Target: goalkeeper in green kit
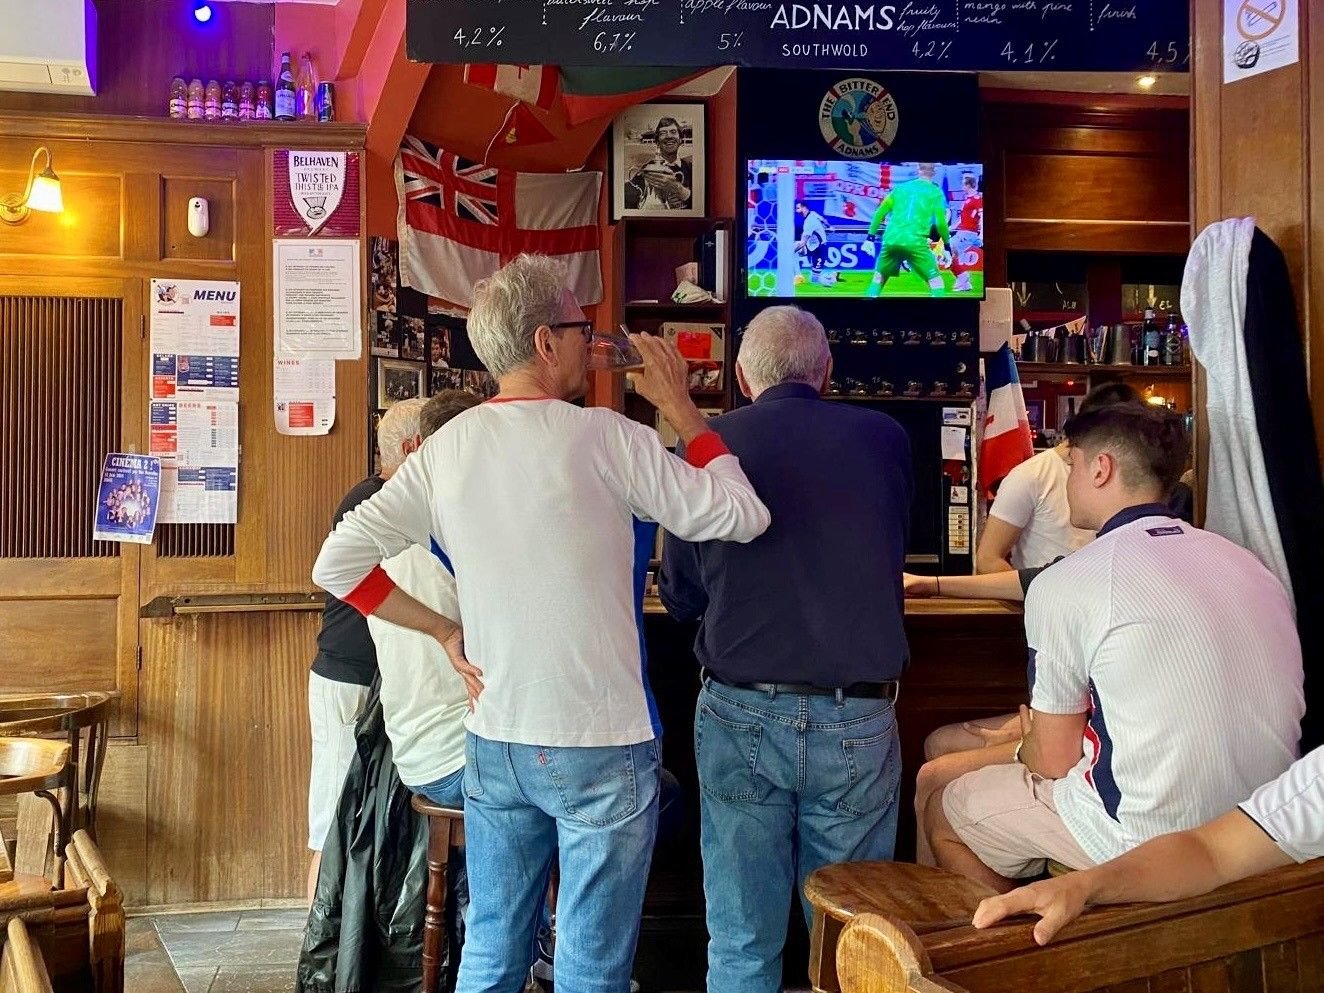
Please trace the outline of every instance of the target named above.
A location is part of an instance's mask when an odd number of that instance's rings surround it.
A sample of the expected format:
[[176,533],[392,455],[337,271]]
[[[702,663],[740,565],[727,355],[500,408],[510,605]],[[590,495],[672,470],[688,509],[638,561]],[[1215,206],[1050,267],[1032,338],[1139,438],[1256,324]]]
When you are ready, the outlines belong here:
[[907,263],[912,271],[927,282],[931,293],[937,295],[946,291],[930,242],[931,231],[935,230],[946,251],[951,252],[947,197],[934,182],[935,166],[931,163],[918,163],[918,177],[894,188],[879,206],[869,226],[867,237],[871,245],[877,242],[879,230],[886,222],[871,284],[866,295],[871,298],[880,296],[886,281],[899,274],[902,264]]

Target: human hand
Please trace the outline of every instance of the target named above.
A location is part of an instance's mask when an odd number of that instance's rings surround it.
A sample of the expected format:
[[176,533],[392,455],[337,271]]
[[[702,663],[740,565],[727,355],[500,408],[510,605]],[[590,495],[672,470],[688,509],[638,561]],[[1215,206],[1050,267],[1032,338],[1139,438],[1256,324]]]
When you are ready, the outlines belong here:
[[438,638],[452,666],[465,682],[470,712],[475,710],[477,700],[485,687],[482,681],[483,671],[468,661],[465,652],[462,628],[455,627],[446,637]]
[[930,576],[922,576],[903,572],[902,576],[903,582],[903,592],[906,597],[917,598],[931,597],[937,594],[937,582],[935,578]]
[[689,393],[689,365],[674,344],[654,335],[631,333],[629,337],[643,359],[644,369],[626,373],[637,393],[654,404],[686,443],[708,429],[706,423],[693,403]]
[[998,727],[987,727],[975,722],[963,722],[962,726],[963,730],[984,740],[983,747],[990,747],[1015,741],[1023,737],[1019,715],[1015,715]]
[[972,923],[977,928],[986,928],[1008,917],[1021,914],[1034,914],[1042,919],[1034,926],[1033,935],[1037,945],[1046,945],[1067,925],[1082,913],[1089,900],[1090,883],[1088,872],[1075,872],[1057,878],[1031,884],[1001,895],[984,899],[975,912]]

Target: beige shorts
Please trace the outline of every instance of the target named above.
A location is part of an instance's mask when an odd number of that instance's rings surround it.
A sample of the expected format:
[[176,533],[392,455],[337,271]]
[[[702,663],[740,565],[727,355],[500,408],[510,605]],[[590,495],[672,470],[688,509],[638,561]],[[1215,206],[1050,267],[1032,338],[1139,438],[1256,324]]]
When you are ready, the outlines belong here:
[[368,699],[370,687],[330,680],[310,671],[308,704],[312,742],[308,805],[309,832],[308,847],[314,851],[321,851],[335,815],[348,769],[355,752],[355,725]]
[[943,795],[943,808],[950,824],[963,842],[991,869],[1009,879],[1041,875],[1049,859],[1075,869],[1088,868],[1095,864],[1076,841],[1057,812],[1053,800],[1053,781],[1035,775],[1019,763],[993,765],[965,774],[948,785]]

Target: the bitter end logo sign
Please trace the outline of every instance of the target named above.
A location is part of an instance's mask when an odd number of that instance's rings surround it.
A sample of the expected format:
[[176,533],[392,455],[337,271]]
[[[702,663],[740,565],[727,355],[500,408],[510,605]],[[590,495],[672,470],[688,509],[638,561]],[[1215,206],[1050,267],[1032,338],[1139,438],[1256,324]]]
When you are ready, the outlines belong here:
[[851,77],[836,83],[825,95],[819,107],[819,124],[824,139],[835,152],[847,158],[860,159],[874,158],[884,153],[894,141],[899,127],[899,113],[895,99],[881,84],[863,77]]

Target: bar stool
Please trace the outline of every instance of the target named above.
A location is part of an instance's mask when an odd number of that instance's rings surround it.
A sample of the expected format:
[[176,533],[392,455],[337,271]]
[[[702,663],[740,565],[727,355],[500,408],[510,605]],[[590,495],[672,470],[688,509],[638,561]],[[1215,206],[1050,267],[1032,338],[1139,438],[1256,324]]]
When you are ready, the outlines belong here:
[[410,804],[414,810],[428,818],[428,840],[426,857],[427,871],[426,907],[423,932],[423,993],[436,993],[440,989],[441,973],[447,950],[446,907],[448,868],[451,849],[464,847],[464,833],[463,810],[441,807],[419,795],[414,795]]
[[[54,816],[54,847],[53,882],[57,887],[62,885],[64,854],[69,835],[67,815],[53,792],[63,787],[71,749],[69,743],[36,738],[0,738],[0,796],[15,796],[31,792],[51,804]],[[7,874],[12,878],[5,858],[0,865],[0,874]]]

